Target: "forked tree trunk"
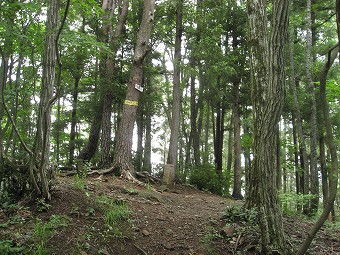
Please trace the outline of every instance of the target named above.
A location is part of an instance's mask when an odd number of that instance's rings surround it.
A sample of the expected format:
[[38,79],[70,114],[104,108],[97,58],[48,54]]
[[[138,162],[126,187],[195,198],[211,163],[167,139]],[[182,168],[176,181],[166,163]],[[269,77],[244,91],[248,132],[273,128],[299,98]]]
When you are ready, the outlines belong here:
[[132,157],[131,153],[134,124],[136,119],[136,115],[140,91],[135,87],[141,86],[143,75],[143,63],[148,50],[152,27],[154,18],[155,0],[145,0],[144,3],[142,21],[138,32],[136,45],[133,60],[128,89],[125,102],[124,103],[122,117],[118,130],[117,144],[115,151],[112,170],[123,175],[130,176],[134,171],[132,163]]
[[252,167],[250,171],[249,196],[247,196],[246,204],[247,208],[256,207],[259,213],[261,236],[261,254],[268,254],[275,250],[282,254],[288,254],[289,252],[286,243],[283,228],[282,215],[275,182],[275,164],[277,137],[276,133],[277,125],[280,119],[284,98],[284,83],[285,77],[284,68],[284,47],[288,23],[289,0],[273,0],[270,28],[268,26],[268,19],[267,12],[268,4],[266,0],[248,0],[248,7],[250,54],[251,77],[252,89],[254,138],[253,143],[254,157]]
[[102,86],[104,95],[103,106],[103,111],[102,130],[100,148],[100,162],[99,164],[102,169],[110,166],[112,162],[111,148],[112,142],[111,132],[112,126],[111,122],[112,106],[114,95],[115,74],[117,71],[115,60],[119,45],[119,40],[122,35],[128,13],[129,0],[124,0],[120,5],[120,11],[117,23],[114,31],[113,16],[117,3],[115,0],[105,0],[103,3],[102,8],[104,12],[103,23],[103,41],[108,42],[111,50],[110,54],[105,53],[102,60],[104,69],[101,73]]
[[51,0],[48,5],[46,29],[46,33],[44,55],[43,65],[42,84],[36,129],[35,141],[33,151],[33,156],[31,160],[30,167],[36,170],[35,172],[35,176],[40,176],[32,182],[37,182],[39,186],[38,193],[42,192],[43,197],[50,200],[51,198],[49,187],[49,180],[48,171],[50,171],[49,166],[50,139],[51,121],[51,114],[53,99],[53,92],[55,81],[55,70],[57,59],[57,53],[56,49],[57,39],[57,30],[60,0],[58,0]]

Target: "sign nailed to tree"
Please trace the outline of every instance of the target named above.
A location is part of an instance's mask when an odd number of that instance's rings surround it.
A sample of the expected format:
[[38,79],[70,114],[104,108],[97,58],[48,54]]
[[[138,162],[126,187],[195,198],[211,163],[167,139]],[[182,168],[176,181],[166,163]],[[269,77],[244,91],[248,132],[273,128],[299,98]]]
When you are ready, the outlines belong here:
[[137,84],[135,85],[135,89],[141,92],[143,92],[144,89],[141,85]]

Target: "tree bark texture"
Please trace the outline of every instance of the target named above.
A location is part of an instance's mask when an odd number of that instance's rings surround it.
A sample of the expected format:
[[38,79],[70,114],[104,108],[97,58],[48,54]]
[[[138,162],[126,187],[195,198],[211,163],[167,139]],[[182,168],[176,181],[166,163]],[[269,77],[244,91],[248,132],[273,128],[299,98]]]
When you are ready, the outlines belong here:
[[117,70],[115,61],[115,57],[117,54],[120,38],[121,37],[128,14],[129,0],[124,0],[121,4],[121,10],[118,17],[116,26],[113,25],[113,13],[117,4],[115,0],[105,0],[103,3],[102,8],[104,12],[102,32],[103,36],[102,40],[109,43],[111,51],[110,54],[105,53],[101,60],[102,64],[99,66],[102,66],[101,75],[101,85],[103,89],[103,111],[102,128],[100,148],[100,167],[105,168],[110,166],[112,162],[111,148],[112,142],[111,136],[112,124],[111,126],[112,104],[114,99],[115,73]]
[[[51,0],[48,5],[46,29],[46,33],[43,65],[42,84],[39,107],[37,124],[36,127],[36,133],[33,152],[33,158],[30,166],[38,169],[38,182],[44,198],[50,200],[51,198],[48,184],[49,180],[48,174],[49,168],[50,137],[51,123],[51,112],[53,100],[53,91],[55,83],[55,70],[57,59],[56,45],[57,43],[57,31],[60,0]],[[38,194],[40,190],[37,190]]]
[[113,168],[116,173],[122,173],[126,171],[130,173],[134,171],[132,163],[132,157],[131,152],[132,146],[133,130],[136,117],[137,108],[140,91],[135,88],[136,85],[141,85],[143,76],[143,63],[148,50],[154,16],[155,0],[145,0],[144,3],[142,20],[137,37],[129,83],[128,90],[123,108],[122,118],[118,130],[117,145],[115,149]]
[[168,154],[167,159],[167,164],[174,166],[172,167],[165,167],[164,172],[164,182],[168,185],[172,185],[174,182],[175,173],[165,173],[168,171],[176,171],[177,158],[178,150],[178,143],[180,123],[180,114],[181,98],[180,77],[181,71],[180,67],[181,61],[181,53],[182,27],[182,12],[183,0],[179,0],[177,4],[176,13],[176,25],[175,46],[174,61],[173,92],[172,111],[171,126],[171,130],[169,146]]
[[275,181],[276,177],[275,172],[276,150],[277,138],[276,131],[282,110],[284,98],[284,83],[285,77],[284,68],[284,45],[288,24],[288,20],[289,0],[272,0],[272,16],[269,32],[267,18],[267,1],[263,0],[249,0],[248,5],[249,35],[250,49],[250,57],[252,92],[253,110],[253,126],[254,132],[253,149],[254,155],[253,164],[250,172],[249,195],[246,202],[246,207],[257,207],[260,221],[262,254],[269,254],[274,250],[278,250],[280,254],[290,254],[286,244],[283,229],[281,208],[279,203]]

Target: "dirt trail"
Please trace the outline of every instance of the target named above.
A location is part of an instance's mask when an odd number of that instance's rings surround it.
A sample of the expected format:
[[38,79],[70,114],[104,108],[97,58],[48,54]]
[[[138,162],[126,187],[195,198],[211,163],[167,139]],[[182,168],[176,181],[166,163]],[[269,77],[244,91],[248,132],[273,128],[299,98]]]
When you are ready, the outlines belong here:
[[144,250],[148,254],[206,254],[206,248],[204,244],[204,239],[209,233],[209,229],[210,223],[220,221],[221,216],[227,205],[235,202],[217,196],[199,191],[189,187],[178,186],[174,188],[173,192],[165,192],[159,195],[166,202],[153,204],[147,203],[131,203],[131,206],[137,215],[137,224],[141,231],[135,243]]
[[[23,201],[17,211],[9,214],[0,210],[0,226],[7,226],[0,229],[0,240],[12,240],[15,244],[27,247],[24,252],[16,254],[37,254],[37,248],[40,244],[44,244],[45,254],[66,255],[78,254],[83,255],[93,255],[97,254],[106,255],[201,255],[256,254],[256,246],[258,242],[258,234],[252,230],[247,232],[241,225],[229,229],[232,233],[228,236],[221,238],[220,231],[227,224],[221,217],[228,207],[242,203],[198,190],[190,186],[177,185],[172,190],[166,190],[161,186],[154,186],[154,189],[139,186],[130,182],[114,177],[91,177],[85,180],[78,180],[73,177],[65,177],[59,176],[52,194],[53,198],[47,212],[38,212],[38,203],[34,201]],[[98,203],[98,198],[102,196],[108,198],[115,203],[126,205],[131,213],[129,220],[116,227],[120,228],[120,232],[109,231],[105,221],[104,211]],[[340,255],[340,230],[335,228],[333,232],[323,228],[307,254],[330,255]],[[312,225],[310,221],[300,219],[296,217],[286,217],[284,223],[289,242],[298,247]],[[67,224],[59,228],[52,229],[51,234],[43,242],[34,238],[37,222],[48,223],[56,215],[61,215],[67,219]],[[240,253],[240,249],[248,251]]]

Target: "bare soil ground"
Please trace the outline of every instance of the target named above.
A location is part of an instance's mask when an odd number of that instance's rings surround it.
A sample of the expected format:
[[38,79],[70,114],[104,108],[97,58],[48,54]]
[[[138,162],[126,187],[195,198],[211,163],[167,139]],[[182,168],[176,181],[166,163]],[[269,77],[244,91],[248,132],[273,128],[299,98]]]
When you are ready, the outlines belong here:
[[[46,204],[33,201],[21,201],[19,208],[0,210],[0,240],[11,240],[11,247],[26,247],[20,251],[5,249],[2,243],[3,254],[56,254],[60,255],[77,254],[105,254],[137,255],[141,254],[170,255],[181,254],[185,255],[222,254],[257,254],[258,238],[258,232],[255,228],[244,226],[242,222],[238,223],[227,223],[228,219],[222,217],[227,207],[239,206],[243,203],[201,191],[189,186],[176,185],[173,189],[167,190],[160,186],[148,187],[142,187],[116,177],[92,177],[83,182],[72,177],[65,177],[59,176],[52,194],[53,198],[48,208],[43,208]],[[307,254],[328,255],[340,254],[340,234],[339,229],[325,228],[320,231]],[[105,210],[97,203],[100,196],[111,199],[114,203],[126,205],[131,213],[127,223],[121,222],[114,226],[120,230],[118,231],[107,226],[105,219]],[[297,247],[301,243],[312,223],[304,219],[293,217],[285,217],[284,221],[286,233],[292,248]],[[56,227],[50,227],[50,231],[45,239],[38,240],[37,225],[46,224],[58,214],[66,220],[66,224]],[[38,209],[48,209],[44,212],[39,212]]]

